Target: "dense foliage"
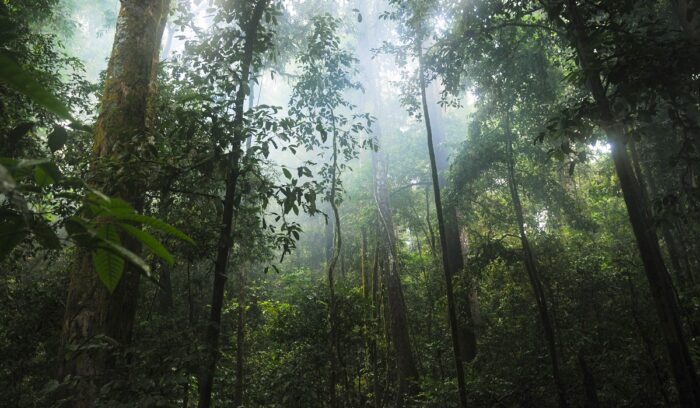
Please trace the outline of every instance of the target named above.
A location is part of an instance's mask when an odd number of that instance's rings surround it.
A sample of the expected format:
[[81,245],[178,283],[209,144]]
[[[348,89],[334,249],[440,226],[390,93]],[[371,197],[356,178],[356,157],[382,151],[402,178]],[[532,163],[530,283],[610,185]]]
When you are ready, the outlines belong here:
[[0,406],[13,407],[439,407],[700,406],[698,367],[700,352],[700,4],[692,0],[480,0],[334,1],[0,0]]

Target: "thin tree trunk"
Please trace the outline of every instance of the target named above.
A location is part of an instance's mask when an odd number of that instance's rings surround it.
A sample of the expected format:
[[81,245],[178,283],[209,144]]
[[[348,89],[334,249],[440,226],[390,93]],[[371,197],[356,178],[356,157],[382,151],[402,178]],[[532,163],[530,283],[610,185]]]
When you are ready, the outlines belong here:
[[335,239],[333,207],[329,203],[326,207],[324,211],[327,215],[326,217],[325,232],[325,247],[326,269],[332,260],[334,253],[334,243]]
[[327,269],[327,277],[330,291],[329,308],[329,317],[331,352],[329,385],[330,391],[330,404],[331,408],[336,408],[338,404],[336,389],[338,373],[338,364],[340,360],[339,340],[337,333],[337,310],[335,290],[335,270],[340,254],[342,239],[340,228],[340,219],[336,199],[337,188],[338,154],[338,140],[337,131],[333,125],[332,150],[331,191],[330,190],[329,204],[332,210],[333,220],[328,224],[332,224],[333,238],[330,257]]
[[[684,317],[690,331],[691,336],[696,337],[700,331],[694,322],[688,310],[681,304],[677,289],[678,286],[683,290],[688,290],[690,282],[694,284],[692,276],[689,271],[684,269],[680,263],[681,257],[679,247],[669,226],[665,223],[659,227],[663,241],[668,252],[668,256],[676,278],[676,286],[671,283],[674,295],[679,306],[680,313]],[[630,141],[629,146],[631,157],[632,166],[640,186],[647,217],[652,218],[652,201],[649,195],[653,197],[657,196],[656,184],[651,174],[645,177],[645,172],[641,165],[639,153],[637,149],[634,141]]]
[[[430,187],[426,187],[425,192],[426,214],[426,223],[430,245],[432,257],[437,260],[438,256],[438,253],[436,245],[436,240],[432,222],[431,222],[430,199],[429,195],[430,191]],[[439,264],[439,261],[435,262]]]
[[188,383],[184,385],[183,401],[182,408],[189,408],[189,402],[190,388],[191,388],[189,383]]
[[[171,273],[171,265],[161,259],[157,259],[153,261],[158,265],[159,287],[157,290],[158,296],[158,313],[165,316],[171,313],[174,306]],[[160,200],[158,208],[158,215],[159,219],[164,220],[170,208],[170,183],[166,183],[166,187],[162,189],[160,196]]]
[[[640,155],[635,142],[630,140],[629,147],[633,168],[640,185],[643,198],[647,208],[647,215],[652,218],[653,198],[657,196],[657,191],[653,176],[648,170],[646,172],[641,163]],[[689,280],[692,281],[692,276],[689,276],[689,271],[685,270],[681,264],[681,251],[668,224],[660,225],[661,235],[666,246],[673,271],[675,272],[677,283],[680,288],[687,289]]]
[[[437,88],[437,84],[434,80],[426,90],[426,99],[427,107],[430,117],[430,123],[433,136],[437,170],[440,189],[444,192],[447,187],[446,175],[449,170],[449,163],[446,144],[446,139],[443,122],[442,113],[438,104],[439,92]],[[448,264],[451,276],[458,276],[464,272],[464,261],[462,249],[462,242],[456,207],[450,199],[443,201],[443,212],[445,219],[445,232],[447,244]],[[472,361],[476,356],[477,351],[473,320],[471,313],[471,300],[468,295],[463,299],[456,299],[457,321],[459,326],[460,344],[460,356],[464,362]]]
[[460,401],[460,407],[467,408],[467,397],[465,380],[462,359],[460,355],[460,343],[459,328],[453,290],[453,281],[452,269],[450,265],[449,250],[446,233],[445,219],[441,199],[439,178],[436,162],[436,158],[429,111],[428,110],[426,92],[426,83],[423,68],[422,46],[419,41],[417,47],[419,66],[419,84],[420,88],[430,161],[435,204],[437,216],[443,267],[445,275],[447,303],[448,307],[448,316],[451,333],[458,385],[458,389]]
[[655,231],[643,208],[642,195],[639,182],[635,177],[629,157],[625,148],[626,134],[622,125],[616,121],[608,100],[600,75],[594,52],[591,48],[585,26],[579,14],[575,0],[567,0],[567,5],[579,60],[585,76],[587,84],[601,114],[601,126],[611,139],[613,160],[643,264],[666,343],[672,369],[678,390],[681,406],[695,407],[700,403],[700,392],[693,360],[690,355],[681,322],[680,312],[666,266],[663,260]]
[[533,291],[544,332],[546,342],[550,356],[552,371],[558,397],[559,406],[563,408],[568,407],[564,383],[560,371],[555,338],[555,334],[542,282],[536,264],[535,257],[526,234],[524,216],[516,179],[515,160],[512,143],[512,137],[510,123],[510,112],[505,112],[505,126],[504,131],[506,144],[508,177],[508,183],[514,210],[524,257],[524,263]]
[[[246,319],[247,279],[248,265],[239,265],[237,272],[238,288],[237,297],[237,301],[236,344],[235,373],[235,377],[233,401],[233,406],[237,408],[243,406],[245,375],[245,339]],[[255,105],[254,97],[255,81],[252,73],[248,82],[249,90],[247,105],[249,112],[253,109]],[[248,156],[252,145],[252,135],[247,135],[245,143],[246,153],[246,157]],[[238,195],[236,208],[243,196]]]
[[[133,165],[133,157],[147,142],[143,136],[147,130],[149,100],[153,97],[151,83],[157,68],[155,59],[161,43],[163,20],[167,19],[168,0],[123,0],[118,17],[114,43],[109,62],[99,115],[95,128],[90,184],[108,195],[121,198],[128,202],[138,211],[142,211],[145,189],[143,174],[125,169]],[[93,266],[90,253],[79,250],[71,271],[61,338],[63,349],[83,346],[102,334],[124,346],[130,343],[136,311],[140,273],[127,263],[122,280],[111,295],[98,278]],[[93,407],[100,387],[107,380],[106,371],[112,365],[106,351],[79,351],[69,353],[58,371],[61,378],[69,375],[81,379],[71,404],[75,407]],[[134,239],[122,236],[122,244],[132,252],[140,253],[140,244]],[[110,162],[110,172],[100,166],[105,162]]]
[[367,270],[366,265],[366,256],[367,248],[366,250],[367,242],[366,231],[365,227],[361,227],[361,235],[360,258],[360,272],[363,297],[369,298],[370,292],[370,277]]
[[632,283],[631,278],[627,275],[627,282],[630,295],[630,313],[641,338],[646,353],[653,368],[659,391],[663,398],[666,406],[670,406],[670,400],[666,388],[664,379],[662,373],[662,368],[660,367],[654,354],[653,344],[646,332],[639,317],[637,296]]
[[241,148],[246,136],[244,132],[244,106],[248,85],[261,18],[269,0],[257,0],[253,8],[250,18],[245,26],[244,53],[242,59],[240,80],[235,100],[235,115],[233,123],[234,139],[228,167],[221,229],[217,246],[217,254],[214,270],[214,277],[211,312],[205,340],[207,355],[206,363],[200,378],[198,408],[207,408],[211,407],[211,397],[215,373],[219,355],[219,340],[221,327],[221,318],[227,274],[228,260],[232,244],[231,234],[233,221],[236,192],[240,170]]
[[599,408],[600,406],[595,379],[586,362],[583,353],[579,351],[578,358],[579,366],[581,370],[583,378],[584,389],[585,397],[585,401],[584,408]]
[[401,284],[399,268],[396,250],[396,241],[392,216],[390,208],[386,176],[386,163],[378,152],[373,159],[375,171],[375,199],[377,203],[380,219],[380,228],[382,235],[380,242],[380,248],[386,259],[386,266],[383,270],[389,313],[389,327],[392,341],[396,354],[398,387],[401,398],[398,400],[402,403],[404,397],[416,396],[418,375],[408,330],[408,323]]
[[[484,325],[479,304],[478,289],[476,282],[471,281],[468,290],[468,304],[470,315],[471,329],[473,333],[474,343],[476,347],[479,331]],[[462,254],[467,253],[469,246],[466,232],[463,228],[461,235]],[[477,349],[475,346],[474,352],[476,355]]]
[[378,362],[378,350],[377,341],[379,325],[379,249],[379,230],[377,230],[377,238],[375,246],[375,254],[373,264],[371,283],[371,321],[373,326],[370,349],[371,355],[371,363],[373,376],[372,380],[373,398],[373,403],[375,408],[380,408],[380,392]]
[[[375,151],[372,155],[372,159],[374,175],[374,197],[377,205],[380,231],[379,248],[383,257],[386,261],[386,267],[382,268],[382,279],[385,288],[388,307],[387,313],[390,338],[394,348],[396,358],[397,380],[398,384],[397,407],[401,407],[406,403],[406,399],[413,399],[419,392],[418,382],[419,378],[408,329],[408,321],[400,276],[400,267],[397,257],[396,239],[389,197],[387,174],[388,170],[387,161],[382,151]],[[363,29],[358,39],[359,44],[358,49],[361,65],[367,68],[365,74],[367,79],[369,98],[373,111],[378,112],[380,105],[380,97],[377,92],[375,68],[370,55],[369,33]],[[380,124],[377,120],[373,125],[372,131],[379,146],[382,134]],[[366,4],[362,3],[361,10],[366,10]]]
[[237,301],[238,305],[237,312],[236,337],[236,350],[235,377],[233,401],[233,407],[237,408],[243,406],[244,384],[245,354],[245,333],[246,311],[247,270],[247,266],[241,264],[238,269],[238,297]]

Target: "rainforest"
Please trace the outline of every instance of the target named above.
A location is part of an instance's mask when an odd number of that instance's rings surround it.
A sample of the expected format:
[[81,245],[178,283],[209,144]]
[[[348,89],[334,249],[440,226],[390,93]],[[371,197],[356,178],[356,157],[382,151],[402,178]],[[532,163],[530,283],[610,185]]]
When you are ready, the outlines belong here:
[[90,408],[95,407],[267,408],[700,407],[700,0],[0,0],[0,407]]

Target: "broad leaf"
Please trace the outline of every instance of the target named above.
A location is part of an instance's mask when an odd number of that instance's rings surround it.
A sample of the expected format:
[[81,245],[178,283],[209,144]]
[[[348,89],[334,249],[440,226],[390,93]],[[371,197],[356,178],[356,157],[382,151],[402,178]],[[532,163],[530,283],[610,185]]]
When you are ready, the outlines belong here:
[[155,218],[139,214],[132,211],[126,211],[119,209],[110,211],[110,214],[116,219],[120,221],[132,221],[147,225],[172,235],[177,238],[192,244],[195,244],[194,240],[178,229],[166,223]]
[[66,106],[56,97],[39,83],[32,74],[23,69],[19,64],[7,55],[0,53],[0,81],[4,82],[7,86],[29,97],[34,102],[60,117],[60,118],[70,120],[71,116]]
[[174,264],[174,258],[170,253],[154,236],[147,232],[131,225],[121,223],[119,227],[137,239],[143,244],[147,246],[152,252],[163,259],[170,264]]
[[40,245],[46,249],[57,250],[61,248],[61,244],[60,240],[52,228],[43,220],[37,220],[35,219],[32,224],[32,231]]
[[120,256],[112,252],[102,248],[99,248],[92,253],[93,263],[96,271],[100,279],[110,292],[113,292],[121,279],[123,275],[124,263],[124,259]]
[[151,278],[151,271],[148,265],[141,257],[124,247],[120,244],[110,241],[106,241],[102,243],[107,247],[107,249],[122,257],[123,259],[128,261],[132,264],[140,269],[149,278]]
[[51,151],[55,152],[63,148],[67,140],[68,134],[65,128],[58,126],[54,126],[54,130],[48,135],[47,143]]
[[121,279],[123,275],[124,265],[124,259],[114,251],[110,250],[115,246],[119,246],[119,237],[115,227],[111,225],[103,225],[97,231],[97,237],[102,240],[106,247],[99,246],[92,254],[93,262],[97,275],[110,292],[113,292]]
[[34,171],[35,175],[35,180],[38,186],[41,187],[47,186],[52,184],[56,181],[41,167],[37,166]]
[[8,214],[6,215],[2,215],[0,219],[0,261],[2,261],[11,251],[17,245],[27,236],[27,229],[23,217],[17,214]]

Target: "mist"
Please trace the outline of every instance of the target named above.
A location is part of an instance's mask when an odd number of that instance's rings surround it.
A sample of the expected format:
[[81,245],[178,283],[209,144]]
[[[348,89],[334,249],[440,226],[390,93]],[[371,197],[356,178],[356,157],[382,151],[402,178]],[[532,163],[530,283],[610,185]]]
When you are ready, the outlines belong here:
[[689,1],[337,0],[38,0],[0,2],[0,371],[0,407],[184,407],[311,408],[700,406],[700,385],[697,378],[700,292],[700,125],[698,87],[700,60],[700,11]]

